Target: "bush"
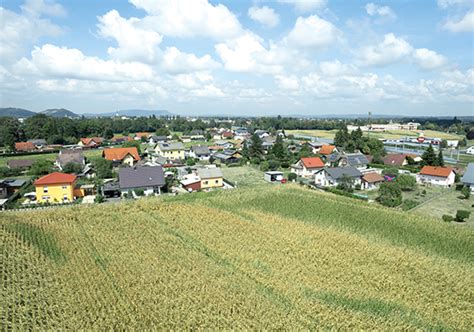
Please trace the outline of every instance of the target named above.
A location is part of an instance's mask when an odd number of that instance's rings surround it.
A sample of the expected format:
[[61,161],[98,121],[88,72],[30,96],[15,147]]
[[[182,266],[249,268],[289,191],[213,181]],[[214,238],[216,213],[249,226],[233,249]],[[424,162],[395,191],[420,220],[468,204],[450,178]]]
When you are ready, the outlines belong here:
[[443,221],[446,222],[452,222],[454,219],[454,217],[450,215],[443,215],[442,218]]
[[280,163],[278,161],[274,160],[270,160],[268,161],[269,169],[273,171],[277,170],[280,165]]
[[99,194],[97,195],[96,196],[94,200],[95,203],[103,203],[105,200],[104,196],[103,196]]
[[407,211],[414,208],[415,207],[420,203],[414,200],[404,200],[401,207],[405,211]]
[[457,191],[461,191],[463,189],[464,185],[465,184],[459,183],[458,182],[455,186],[455,190]]
[[402,192],[398,183],[394,182],[385,182],[380,185],[378,201],[384,206],[393,207],[399,206],[402,202]]
[[398,169],[394,167],[389,167],[391,168],[384,169],[382,172],[383,175],[385,175],[393,177],[397,177],[399,174],[399,173]]
[[470,197],[470,188],[468,186],[464,186],[461,190],[461,192],[465,199],[469,199]]
[[289,173],[288,178],[289,181],[293,181],[297,179],[297,174],[295,173]]
[[407,174],[402,174],[398,176],[397,181],[397,182],[400,187],[402,191],[410,191],[415,189],[416,187],[416,181],[415,177],[412,176]]
[[286,161],[282,161],[284,162],[281,162],[281,167],[284,168],[288,168],[290,167],[290,163]]
[[260,170],[264,172],[268,171],[270,168],[270,166],[268,162],[266,161],[265,161],[261,163],[260,166]]
[[469,218],[470,214],[470,211],[464,210],[457,210],[456,216],[455,218],[457,222],[465,222],[465,219]]

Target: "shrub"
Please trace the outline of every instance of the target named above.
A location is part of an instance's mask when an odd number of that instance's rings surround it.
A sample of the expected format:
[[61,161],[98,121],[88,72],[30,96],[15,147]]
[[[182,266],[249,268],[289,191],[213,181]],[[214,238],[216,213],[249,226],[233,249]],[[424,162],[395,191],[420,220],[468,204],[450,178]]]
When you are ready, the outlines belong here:
[[288,178],[289,181],[293,181],[297,179],[297,174],[295,173],[289,173]]
[[391,168],[384,169],[382,172],[383,175],[385,175],[393,177],[397,177],[399,174],[399,173],[398,169],[394,167],[389,167]]
[[464,186],[465,185],[461,183],[457,183],[455,186],[455,190],[457,191],[461,191]]
[[470,211],[464,210],[457,210],[456,217],[457,218],[455,218],[457,222],[465,222],[465,219],[469,218],[470,215]]
[[464,186],[461,190],[461,192],[465,199],[469,199],[470,197],[470,188],[468,186]]
[[414,200],[411,200],[407,199],[409,200],[404,200],[402,204],[402,209],[405,211],[412,209],[418,205],[420,203]]
[[402,191],[410,191],[415,189],[416,187],[416,181],[415,177],[412,176],[407,174],[402,174],[398,176],[397,181],[397,182],[400,187]]
[[281,162],[281,167],[284,168],[288,168],[290,167],[290,163],[288,161],[285,161]]
[[398,183],[392,182],[381,183],[379,190],[379,195],[378,200],[382,205],[390,207],[394,207],[399,206],[402,202],[402,192]]
[[261,163],[260,166],[260,170],[264,172],[268,171],[270,168],[269,162],[265,161]]
[[454,217],[450,215],[443,215],[442,218],[443,221],[446,222],[450,222],[454,220]]
[[99,194],[97,195],[96,196],[94,200],[95,203],[103,203],[105,200],[104,196],[103,196]]
[[136,191],[135,189],[135,194],[138,196],[144,196],[144,194],[145,194],[143,189],[137,189]]

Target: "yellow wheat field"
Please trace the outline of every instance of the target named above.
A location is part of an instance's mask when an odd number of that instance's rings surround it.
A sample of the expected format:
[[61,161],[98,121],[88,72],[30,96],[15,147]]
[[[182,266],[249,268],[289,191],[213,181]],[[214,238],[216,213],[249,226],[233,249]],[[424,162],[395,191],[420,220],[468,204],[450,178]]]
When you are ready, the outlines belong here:
[[[472,330],[474,326],[474,273],[472,251],[473,232],[436,221],[379,208],[345,198],[311,192],[294,186],[264,186],[248,190],[187,196],[182,198],[150,199],[117,204],[54,209],[41,211],[0,214],[1,329],[25,330],[30,329],[188,329],[192,328],[247,329],[313,329],[318,328],[398,330],[413,329],[429,330],[436,329]],[[451,249],[444,249],[436,237],[446,242]]]

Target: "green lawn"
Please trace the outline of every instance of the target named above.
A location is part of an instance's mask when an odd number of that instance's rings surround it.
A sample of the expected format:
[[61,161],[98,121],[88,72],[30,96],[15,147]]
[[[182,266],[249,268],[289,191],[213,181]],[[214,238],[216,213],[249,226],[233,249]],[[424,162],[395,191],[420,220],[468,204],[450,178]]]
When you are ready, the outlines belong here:
[[257,169],[250,166],[244,166],[240,167],[221,167],[225,179],[226,179],[237,185],[237,187],[243,187],[252,186],[260,184],[269,184],[264,179],[263,172]]

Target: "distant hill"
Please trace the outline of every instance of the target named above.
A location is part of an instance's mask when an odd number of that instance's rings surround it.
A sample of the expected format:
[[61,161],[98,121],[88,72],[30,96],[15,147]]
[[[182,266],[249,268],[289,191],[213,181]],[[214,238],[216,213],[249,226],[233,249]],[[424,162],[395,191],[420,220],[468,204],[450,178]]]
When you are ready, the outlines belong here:
[[60,108],[62,109],[48,109],[40,112],[40,114],[44,114],[49,116],[54,117],[60,118],[61,117],[75,118],[79,118],[82,116],[66,109]]
[[8,107],[9,108],[0,108],[0,117],[10,117],[23,118],[30,117],[36,115],[36,113],[25,109]]
[[158,117],[163,116],[171,116],[175,115],[165,110],[152,110],[134,109],[130,109],[128,110],[120,110],[115,112],[103,113],[95,114],[92,116],[105,117],[117,116],[138,117],[148,117],[154,115]]

